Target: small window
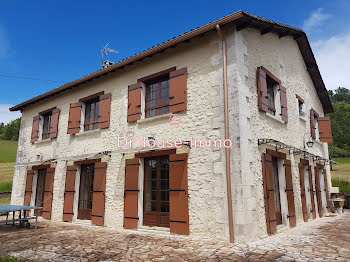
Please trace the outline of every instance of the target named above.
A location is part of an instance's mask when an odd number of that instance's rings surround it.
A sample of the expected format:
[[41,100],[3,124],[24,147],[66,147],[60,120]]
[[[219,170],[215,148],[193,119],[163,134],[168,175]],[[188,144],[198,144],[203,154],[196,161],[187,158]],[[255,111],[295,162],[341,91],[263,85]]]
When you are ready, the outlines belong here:
[[85,102],[85,108],[84,127],[84,131],[86,131],[93,130],[98,128],[99,108],[99,99],[98,97],[91,100]]
[[268,108],[268,112],[273,115],[276,115],[276,100],[279,83],[267,75],[266,77],[267,85],[267,96]]
[[300,96],[296,95],[296,96],[298,103],[298,110],[299,116],[305,117],[304,106],[304,101]]
[[305,116],[305,112],[303,111],[304,105],[304,103],[299,100],[298,101],[299,115],[303,117]]
[[47,113],[43,115],[42,114],[43,119],[43,123],[42,136],[43,141],[44,139],[48,139],[50,134],[51,123],[52,111],[51,111]]
[[145,110],[146,114],[146,118],[149,117],[160,115],[164,114],[169,113],[169,77],[167,76],[160,79],[155,80],[146,84],[146,106]]

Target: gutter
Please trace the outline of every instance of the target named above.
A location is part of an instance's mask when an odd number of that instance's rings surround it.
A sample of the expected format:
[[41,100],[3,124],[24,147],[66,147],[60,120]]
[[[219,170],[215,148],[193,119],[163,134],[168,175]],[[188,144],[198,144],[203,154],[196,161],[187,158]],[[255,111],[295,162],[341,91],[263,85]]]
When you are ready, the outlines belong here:
[[[223,77],[224,99],[224,111],[225,133],[225,140],[229,139],[229,127],[228,104],[228,99],[227,76],[227,60],[226,41],[223,35],[219,24],[217,23],[216,28],[218,35],[222,42],[223,67]],[[230,168],[230,148],[225,147],[225,151],[226,173],[227,196],[228,211],[229,233],[230,242],[233,243],[234,239],[233,221],[232,198]]]

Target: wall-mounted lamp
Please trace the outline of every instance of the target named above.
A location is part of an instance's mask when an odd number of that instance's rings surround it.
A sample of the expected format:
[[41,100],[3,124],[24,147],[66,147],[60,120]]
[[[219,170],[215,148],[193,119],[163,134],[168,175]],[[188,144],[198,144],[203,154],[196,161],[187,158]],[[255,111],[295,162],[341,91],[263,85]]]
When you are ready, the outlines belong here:
[[307,144],[306,145],[311,148],[313,146],[314,142],[313,141],[309,141],[305,143]]
[[[303,140],[304,144],[304,148],[306,148],[306,146],[309,148],[313,147],[314,142],[313,141],[311,134],[312,133],[307,133],[305,134],[304,135]],[[308,140],[306,142],[305,136],[308,136]]]

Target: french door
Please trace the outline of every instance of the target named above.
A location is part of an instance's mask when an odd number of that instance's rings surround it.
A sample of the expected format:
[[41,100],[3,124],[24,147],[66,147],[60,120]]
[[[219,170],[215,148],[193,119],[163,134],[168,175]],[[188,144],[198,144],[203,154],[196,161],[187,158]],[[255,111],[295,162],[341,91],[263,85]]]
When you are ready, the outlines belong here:
[[149,226],[170,227],[169,216],[169,160],[168,156],[162,156],[160,157],[145,158],[144,163],[144,187],[143,220],[143,224]]
[[94,164],[91,164],[87,165],[81,165],[80,183],[79,192],[78,216],[78,219],[87,220],[91,220],[92,202],[93,191],[94,171]]
[[[45,180],[46,174],[46,169],[39,169],[37,175],[37,182],[35,200],[35,206],[43,207],[44,195]],[[38,210],[38,215],[42,215],[42,210],[40,210],[39,212]]]
[[273,157],[272,158],[272,171],[274,195],[274,200],[276,216],[277,225],[282,224],[281,206],[280,195],[279,176],[278,166],[278,162],[277,158]]

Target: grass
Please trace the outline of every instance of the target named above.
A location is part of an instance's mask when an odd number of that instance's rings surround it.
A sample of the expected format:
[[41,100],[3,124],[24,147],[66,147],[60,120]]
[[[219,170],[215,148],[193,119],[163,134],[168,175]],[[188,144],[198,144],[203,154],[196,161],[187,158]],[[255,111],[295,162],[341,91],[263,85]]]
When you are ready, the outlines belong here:
[[332,186],[335,187],[339,187],[339,192],[344,193],[350,193],[350,180],[346,180],[337,178],[336,179],[332,179]]
[[[9,196],[8,198],[4,198],[0,199],[0,205],[9,205],[11,203],[11,199]],[[0,261],[1,262],[1,259]]]
[[11,257],[0,257],[0,262],[20,262],[24,260],[19,260],[15,258]]
[[12,181],[14,171],[14,167],[15,163],[13,162],[9,163],[0,163],[0,183],[3,182],[7,182]]
[[8,181],[9,182],[0,182],[0,193],[3,192],[11,192],[12,190],[12,182]]
[[14,170],[14,166],[16,158],[17,145],[17,141],[12,141],[0,140],[0,192],[10,192],[12,189],[12,183]]
[[0,163],[13,162],[15,162],[16,158],[17,146],[17,141],[14,141],[0,140]]
[[0,192],[10,192],[12,189],[12,183],[14,171],[14,164],[16,163],[0,163]]
[[333,167],[331,173],[332,179],[335,179],[346,180],[350,181],[350,158],[337,158],[332,160],[336,161],[336,162],[340,164],[338,165],[333,165]]

